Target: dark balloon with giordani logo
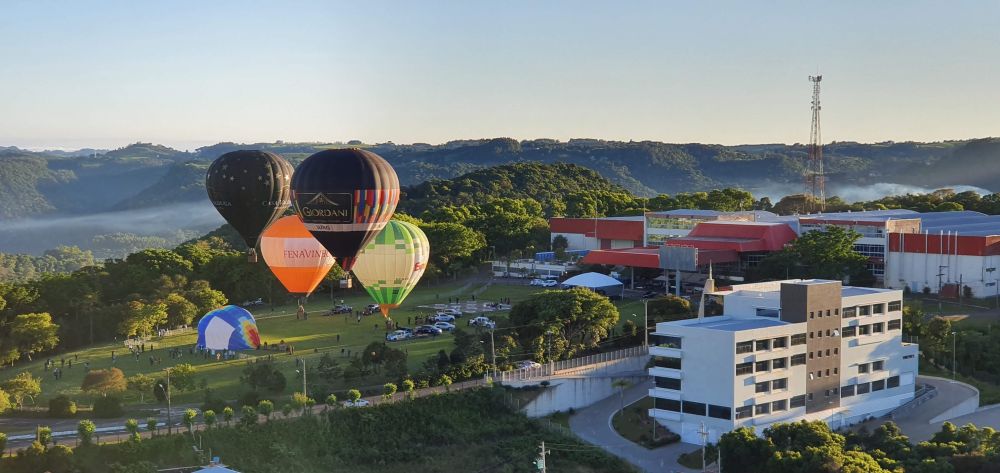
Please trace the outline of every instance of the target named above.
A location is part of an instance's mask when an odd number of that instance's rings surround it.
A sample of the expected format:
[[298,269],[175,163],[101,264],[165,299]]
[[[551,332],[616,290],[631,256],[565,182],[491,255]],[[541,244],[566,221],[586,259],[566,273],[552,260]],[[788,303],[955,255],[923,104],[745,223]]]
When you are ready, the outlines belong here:
[[332,149],[313,154],[299,165],[292,180],[292,202],[297,213],[308,230],[337,260],[345,270],[350,270],[359,251],[383,229],[394,213],[399,197],[400,188],[396,173],[386,160],[374,153],[359,149]]
[[281,217],[290,204],[290,187],[293,171],[292,166],[281,157],[273,153],[254,150],[240,150],[227,153],[216,159],[209,168],[206,177],[206,186],[209,197],[213,204],[226,221],[236,229],[248,246],[248,261],[257,262],[256,249],[263,231],[272,223]]

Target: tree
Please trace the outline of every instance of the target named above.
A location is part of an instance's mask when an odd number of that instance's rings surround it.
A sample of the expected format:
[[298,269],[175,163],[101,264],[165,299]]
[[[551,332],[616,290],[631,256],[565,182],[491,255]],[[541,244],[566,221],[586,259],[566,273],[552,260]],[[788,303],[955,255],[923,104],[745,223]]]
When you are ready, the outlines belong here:
[[362,396],[360,391],[356,389],[352,389],[348,391],[348,397],[350,400],[352,404],[356,404],[360,400]]
[[191,324],[198,311],[198,307],[178,293],[170,293],[163,299],[162,303],[166,306],[167,318],[167,324],[172,327]]
[[125,429],[129,432],[131,441],[138,442],[142,439],[139,433],[139,427],[137,419],[128,419],[125,424]]
[[184,411],[182,419],[183,424],[187,427],[189,434],[193,435],[193,427],[195,420],[197,417],[197,411],[193,409],[189,408]]
[[600,342],[608,338],[612,329],[619,320],[619,311],[607,298],[587,289],[575,288],[564,291],[545,291],[515,305],[510,314],[510,321],[513,326],[522,327],[517,330],[517,338],[520,346],[533,348],[538,359],[551,360],[571,357],[584,350],[597,347]]
[[158,425],[158,421],[155,417],[150,417],[146,419],[146,425],[147,431],[154,435],[157,431]]
[[226,296],[223,292],[213,289],[206,280],[195,280],[190,283],[187,291],[183,294],[184,298],[194,304],[197,308],[196,314],[204,314],[227,304],[228,300]]
[[7,436],[4,432],[0,432],[0,451],[2,451],[6,449],[7,440]]
[[407,398],[412,399],[414,398],[415,390],[415,383],[410,379],[404,379],[402,382],[402,387],[405,394]]
[[741,427],[721,435],[719,443],[722,459],[722,471],[740,471],[746,473],[763,473],[768,471],[766,467],[768,460],[774,453],[774,447],[768,439],[758,437],[751,427]]
[[442,374],[439,378],[437,384],[440,386],[444,386],[447,392],[450,392],[450,387],[453,382],[452,378],[446,374]]
[[208,409],[210,410],[203,411],[202,414],[203,420],[206,426],[210,429],[216,422],[216,414],[214,410]]
[[0,414],[10,409],[12,406],[10,395],[2,389],[0,389]]
[[223,417],[227,425],[228,426],[231,422],[233,418],[234,414],[233,410],[230,406],[226,406],[223,410]]
[[38,352],[54,348],[58,343],[59,339],[57,335],[59,325],[53,323],[51,314],[44,313],[31,313],[18,315],[14,319],[10,330],[9,343],[16,347],[20,354],[27,356],[30,361],[31,355]]
[[38,442],[42,445],[44,449],[48,449],[48,445],[52,440],[52,432],[51,427],[47,426],[42,426],[37,429],[37,436]]
[[450,275],[462,267],[471,263],[472,256],[487,246],[484,234],[460,224],[454,223],[442,222],[440,223],[425,223],[420,225],[420,229],[427,235],[432,251],[430,257],[431,263],[443,271],[446,275]]
[[240,379],[243,383],[250,385],[254,390],[260,390],[265,389],[274,393],[279,393],[285,390],[287,381],[284,375],[270,362],[257,361],[249,365],[243,370],[243,374]]
[[59,395],[49,399],[49,404],[48,413],[49,417],[72,417],[76,415],[77,411],[77,404],[65,395]]
[[30,398],[34,403],[34,397],[41,393],[40,379],[36,378],[27,372],[21,372],[4,383],[3,388],[10,396],[18,407],[23,407],[23,402],[25,398]]
[[257,412],[264,416],[269,421],[272,414],[274,410],[274,406],[272,401],[264,399],[266,400],[260,400],[257,406]]
[[241,411],[241,424],[245,426],[250,426],[256,424],[258,420],[258,414],[255,409],[251,406],[242,406]]
[[855,286],[873,282],[871,274],[866,268],[868,258],[854,251],[854,242],[862,236],[858,232],[834,226],[828,226],[823,231],[815,230],[807,232],[780,251],[771,254],[763,259],[754,272],[758,278],[784,279],[789,278],[815,278],[839,280],[850,278]]
[[649,319],[654,322],[670,321],[681,320],[693,317],[692,306],[688,300],[674,295],[664,295],[648,300],[647,305]]
[[383,400],[391,400],[393,396],[397,391],[397,385],[393,383],[387,383],[384,385],[383,396]]
[[82,446],[87,446],[92,445],[94,435],[96,431],[96,424],[90,420],[86,419],[78,422],[77,431],[81,447]]
[[155,383],[155,379],[153,377],[140,373],[126,378],[127,389],[140,395],[140,403],[144,403],[144,394],[151,391]]
[[290,415],[293,410],[293,406],[289,403],[285,403],[284,405],[283,403],[281,410],[283,417],[287,419]]
[[190,391],[196,389],[195,375],[196,369],[190,363],[183,363],[174,366],[170,372],[171,383],[171,388],[176,388],[182,391]]
[[131,301],[127,303],[124,316],[119,325],[119,331],[122,335],[129,336],[139,335],[142,336],[148,336],[152,334],[157,326],[166,323],[168,316],[167,309],[167,305],[163,303],[155,303],[147,304],[140,301]]
[[325,404],[326,406],[325,411],[332,407],[334,409],[337,405],[337,400],[338,400],[336,395],[331,393],[327,396],[325,400]]
[[116,368],[92,370],[85,374],[81,387],[82,391],[105,396],[122,392],[127,389],[127,382],[123,373],[120,369]]

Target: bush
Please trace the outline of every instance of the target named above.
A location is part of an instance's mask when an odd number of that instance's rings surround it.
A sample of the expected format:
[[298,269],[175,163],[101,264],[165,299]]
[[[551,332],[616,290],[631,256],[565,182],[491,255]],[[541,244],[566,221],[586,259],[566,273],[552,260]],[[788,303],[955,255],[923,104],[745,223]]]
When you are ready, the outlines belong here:
[[67,418],[75,416],[77,409],[77,404],[65,395],[59,395],[49,400],[49,408],[48,413],[49,417],[63,418]]
[[261,399],[260,393],[256,391],[248,391],[243,393],[239,399],[239,406],[249,406],[253,407],[257,406]]
[[93,413],[95,417],[102,418],[106,418],[121,417],[124,413],[121,400],[119,397],[113,396],[107,396],[103,397],[100,397],[94,402]]
[[210,389],[206,389],[204,395],[203,403],[201,406],[201,411],[203,412],[211,410],[217,413],[222,412],[228,404],[225,400],[215,395]]

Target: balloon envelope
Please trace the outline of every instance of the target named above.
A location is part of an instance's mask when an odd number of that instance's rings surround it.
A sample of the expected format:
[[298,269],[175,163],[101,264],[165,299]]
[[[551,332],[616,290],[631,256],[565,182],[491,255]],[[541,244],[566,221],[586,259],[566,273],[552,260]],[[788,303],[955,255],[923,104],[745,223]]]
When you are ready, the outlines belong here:
[[211,350],[241,350],[256,349],[260,344],[260,339],[255,320],[250,312],[238,306],[228,305],[210,312],[203,316],[198,325],[198,336],[197,345]]
[[386,318],[391,309],[399,306],[415,286],[425,271],[429,256],[429,243],[427,237],[417,226],[407,222],[392,220],[385,227],[364,249],[359,255],[353,271],[366,290],[379,305]]
[[336,149],[323,151],[312,155],[300,164],[292,180],[292,201],[298,214],[309,231],[340,263],[344,269],[350,270],[359,251],[384,227],[394,212],[399,199],[399,182],[395,172],[388,162],[376,154],[358,149]]
[[263,258],[272,272],[290,293],[307,295],[311,293],[327,274],[335,263],[335,259],[329,253],[308,231],[296,215],[281,218],[268,227],[263,233],[260,246]]
[[253,150],[241,150],[224,154],[213,162],[206,173],[206,186],[209,198],[218,211],[241,236],[249,248],[250,261],[256,261],[255,250],[263,230],[280,217],[290,204],[290,186],[293,169],[289,163],[279,156],[272,153]]

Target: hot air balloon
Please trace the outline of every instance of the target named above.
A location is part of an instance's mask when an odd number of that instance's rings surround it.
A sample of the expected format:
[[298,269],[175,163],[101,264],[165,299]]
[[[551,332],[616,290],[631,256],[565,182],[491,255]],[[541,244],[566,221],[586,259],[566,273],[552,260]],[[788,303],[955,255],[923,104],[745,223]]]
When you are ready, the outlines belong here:
[[302,315],[305,315],[304,306],[305,299],[317,286],[327,274],[335,263],[335,259],[329,253],[309,232],[301,222],[298,216],[286,216],[276,221],[265,230],[261,238],[261,253],[269,268],[289,293],[300,295],[299,304]]
[[206,349],[215,350],[244,350],[255,349],[260,346],[260,339],[255,320],[251,313],[239,306],[228,305],[212,311],[203,316],[198,324],[198,334],[197,345]]
[[407,222],[392,220],[385,227],[360,253],[353,271],[355,275],[370,295],[379,305],[383,315],[387,318],[391,309],[398,307],[415,286],[426,269],[430,249],[427,237],[417,226]]
[[214,161],[208,170],[206,177],[206,186],[209,198],[222,216],[243,238],[249,249],[248,258],[250,262],[257,262],[256,248],[263,230],[280,217],[290,204],[290,186],[293,170],[289,163],[276,154],[254,150],[241,150],[224,154]]
[[399,182],[395,172],[388,162],[376,154],[361,149],[333,149],[313,154],[300,164],[292,180],[292,201],[296,211],[311,234],[337,259],[346,271],[353,267],[356,255],[377,233],[383,229],[393,214],[399,199]]

